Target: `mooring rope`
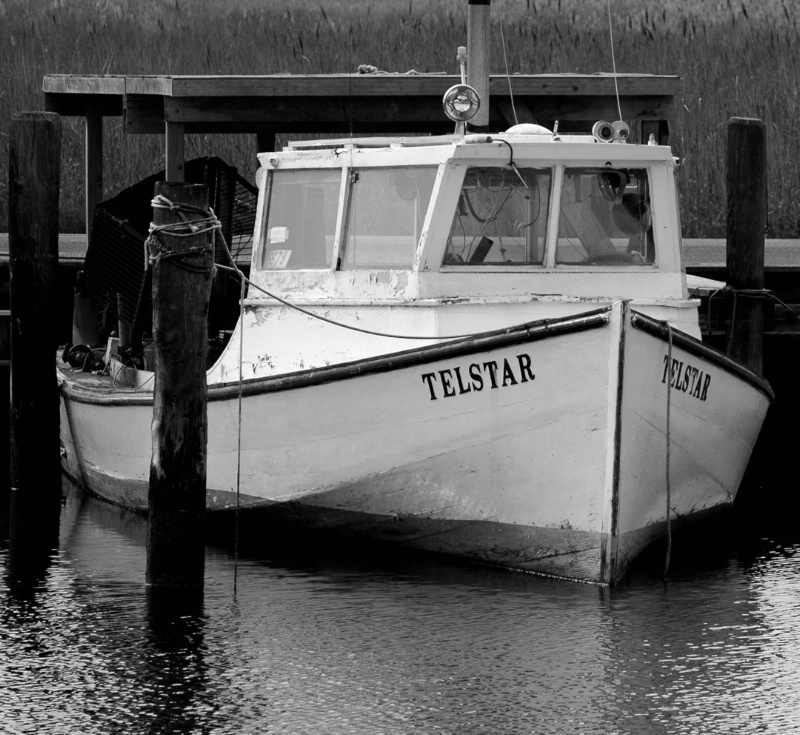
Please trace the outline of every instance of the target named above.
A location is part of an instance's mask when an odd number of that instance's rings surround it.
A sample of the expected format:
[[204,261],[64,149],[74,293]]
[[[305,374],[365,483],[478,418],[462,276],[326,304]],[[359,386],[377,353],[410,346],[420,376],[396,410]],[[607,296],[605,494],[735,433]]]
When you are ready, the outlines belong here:
[[[191,258],[197,258],[213,254],[214,244],[213,234],[221,227],[219,220],[215,217],[212,210],[206,211],[188,204],[176,203],[161,195],[156,195],[151,202],[152,209],[167,209],[179,216],[183,221],[158,225],[151,222],[148,237],[145,242],[145,269],[165,260],[171,260],[178,267],[186,271],[205,274],[213,271],[213,264],[194,264],[186,261]],[[167,249],[159,238],[159,233],[167,233],[173,237],[182,238],[200,235],[212,231],[211,242],[176,250]],[[185,213],[202,214],[204,218],[190,220]]]
[[236,267],[231,267],[217,264],[217,268],[233,271],[241,274],[249,286],[261,292],[270,298],[294,310],[316,319],[338,327],[374,336],[408,340],[447,340],[476,337],[483,332],[478,332],[462,334],[434,336],[420,335],[407,335],[395,333],[390,333],[366,329],[328,318],[301,307],[282,298],[260,286],[247,277]]
[[[800,318],[800,312],[782,300],[771,290],[762,288],[752,289],[737,289],[729,285],[727,285],[722,288],[717,289],[710,293],[708,299],[706,307],[706,317],[709,334],[712,334],[712,303],[714,299],[720,295],[733,295],[733,306],[731,316],[731,325],[735,324],[737,308],[737,300],[740,296],[746,298],[776,302],[785,308],[795,319]],[[695,290],[692,295],[697,291]]]
[[[240,506],[241,455],[242,447],[243,363],[243,341],[244,333],[243,324],[246,280],[241,277],[240,282],[239,345],[238,365],[239,369],[237,405],[238,417],[237,453],[235,527],[234,581],[234,595],[236,595],[238,575],[239,542],[240,524],[239,526]],[[226,243],[225,244],[226,253],[231,256]]]
[[[476,337],[479,332],[442,336],[408,335],[366,329],[325,317],[290,302],[272,293],[250,280],[237,265],[221,231],[221,224],[211,208],[207,211],[192,206],[172,202],[162,195],[158,195],[150,202],[153,208],[169,209],[183,218],[183,222],[160,225],[150,224],[150,233],[145,243],[145,268],[161,260],[173,259],[176,265],[192,272],[206,272],[208,268],[192,265],[184,262],[186,258],[195,257],[214,251],[214,243],[218,237],[232,266],[213,264],[211,269],[215,267],[234,272],[246,284],[261,292],[270,298],[290,308],[313,318],[339,327],[374,336],[410,340],[440,340]],[[174,237],[188,237],[203,233],[212,231],[212,240],[210,244],[171,251],[164,248],[157,236],[159,232],[167,232]],[[190,220],[184,216],[184,212],[191,212],[205,215],[202,219]]]
[[663,575],[666,577],[669,569],[672,543],[671,514],[671,479],[670,474],[671,446],[671,395],[672,373],[673,333],[672,327],[669,322],[665,322],[668,337],[667,388],[666,419],[666,473],[666,520],[667,542]]
[[[235,262],[221,231],[221,223],[210,206],[207,211],[190,205],[175,203],[162,195],[157,195],[150,203],[154,209],[167,209],[181,217],[182,222],[159,225],[151,223],[149,235],[145,243],[145,268],[164,260],[172,260],[176,266],[188,271],[198,273],[214,273],[215,264],[201,266],[185,262],[187,258],[194,258],[214,253],[217,236],[223,246],[226,256],[234,266],[228,270],[234,270],[240,276],[240,302],[239,377],[237,431],[237,456],[234,527],[234,596],[237,594],[240,526],[239,522],[240,508],[242,418],[243,348],[243,332],[242,328],[245,293],[246,278]],[[161,231],[176,237],[192,237],[211,232],[211,242],[205,244],[177,250],[167,250],[157,237]],[[185,213],[190,213],[203,215],[200,219],[189,220]]]

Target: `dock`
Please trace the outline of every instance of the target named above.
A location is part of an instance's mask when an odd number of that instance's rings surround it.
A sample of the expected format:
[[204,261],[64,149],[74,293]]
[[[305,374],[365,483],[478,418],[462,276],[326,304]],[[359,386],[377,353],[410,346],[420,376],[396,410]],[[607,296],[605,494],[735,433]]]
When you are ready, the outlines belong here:
[[[800,335],[800,319],[794,319],[791,311],[792,305],[798,304],[797,310],[800,314],[800,240],[790,239],[767,239],[765,245],[765,287],[776,297],[773,301],[772,317],[766,326],[765,333],[795,334]],[[87,249],[87,236],[83,233],[61,233],[59,237],[59,263],[58,302],[64,306],[59,312],[59,332],[63,342],[70,341],[72,318],[72,293],[77,272],[82,268]],[[684,255],[687,273],[719,281],[726,282],[726,242],[720,239],[698,239],[688,238],[683,240]],[[0,233],[0,263],[8,261],[8,233]],[[2,293],[4,286],[0,283],[0,319],[7,308],[4,304]],[[710,329],[717,333],[725,328],[724,323],[712,324]],[[724,317],[723,309],[717,312],[717,316]]]
[[[452,132],[452,125],[441,113],[442,95],[461,78],[450,74],[387,73],[371,70],[364,74],[215,76],[48,75],[43,78],[44,109],[61,115],[83,118],[85,138],[83,173],[87,229],[91,230],[96,206],[113,194],[103,187],[103,127],[108,117],[130,134],[162,135],[166,179],[184,182],[186,134],[231,133],[254,135],[258,150],[275,150],[277,135],[341,135]],[[617,119],[617,88],[631,127],[631,141],[669,144],[670,122],[682,91],[682,80],[678,76],[638,74],[566,74],[520,75],[489,77],[489,130],[503,130],[517,122],[536,122],[552,129],[557,120],[560,132],[588,132],[596,121]],[[800,359],[800,321],[794,317],[793,304],[800,304],[800,240],[766,240],[765,255],[764,376],[773,383],[777,397],[759,444],[770,458],[790,455],[789,438],[780,428],[800,403],[800,390],[790,374]],[[59,298],[58,331],[64,341],[70,338],[73,287],[87,246],[87,235],[64,234],[60,237]],[[725,240],[687,239],[683,241],[687,273],[727,282]],[[731,295],[715,296],[702,329],[707,340],[724,351],[734,300]],[[0,234],[0,260],[7,258],[7,239]]]

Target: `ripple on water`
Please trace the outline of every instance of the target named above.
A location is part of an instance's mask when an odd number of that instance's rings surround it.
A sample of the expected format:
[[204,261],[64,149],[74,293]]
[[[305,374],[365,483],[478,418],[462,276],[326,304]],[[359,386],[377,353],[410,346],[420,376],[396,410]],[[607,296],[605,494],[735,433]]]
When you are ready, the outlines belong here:
[[267,557],[234,558],[223,549],[208,548],[204,600],[158,600],[144,587],[145,531],[142,520],[92,502],[71,497],[64,512],[61,547],[40,582],[26,591],[4,587],[0,609],[0,732],[97,733],[126,732],[292,733],[628,733],[789,732],[797,725],[800,697],[792,683],[800,666],[799,545],[765,539],[745,553],[734,546],[704,565],[677,563],[666,584],[651,568],[640,569],[613,591],[403,554],[273,549]]

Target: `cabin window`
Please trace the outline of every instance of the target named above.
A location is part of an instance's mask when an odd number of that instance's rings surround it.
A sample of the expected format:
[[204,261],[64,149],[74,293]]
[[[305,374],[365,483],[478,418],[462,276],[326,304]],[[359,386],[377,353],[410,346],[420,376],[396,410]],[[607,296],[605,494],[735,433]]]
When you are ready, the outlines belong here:
[[260,268],[266,270],[289,269],[322,269],[331,268],[342,174],[341,169],[320,170],[279,170],[271,172],[267,218],[261,250]]
[[469,168],[466,173],[444,258],[444,265],[540,265],[544,262],[551,183],[552,177],[550,169],[507,166],[505,167]]
[[437,171],[436,167],[420,167],[352,169],[350,176],[350,191],[343,252],[340,267],[346,269],[411,269],[430,200]]
[[656,261],[650,207],[650,189],[646,169],[587,168],[565,169],[560,202],[556,263],[572,265],[605,265],[624,266],[651,265]]

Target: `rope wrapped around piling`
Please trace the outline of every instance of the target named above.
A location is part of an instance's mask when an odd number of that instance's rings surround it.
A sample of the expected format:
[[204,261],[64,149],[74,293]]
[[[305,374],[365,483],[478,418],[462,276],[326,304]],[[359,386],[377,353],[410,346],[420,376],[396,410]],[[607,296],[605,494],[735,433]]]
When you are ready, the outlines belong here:
[[[214,275],[213,255],[217,230],[221,230],[221,224],[211,208],[207,211],[189,205],[172,202],[162,195],[158,195],[151,200],[151,206],[155,209],[168,209],[179,216],[184,221],[175,223],[160,225],[151,222],[148,237],[145,242],[145,269],[162,261],[170,260],[179,268],[189,272]],[[166,248],[159,238],[159,233],[164,232],[173,237],[192,237],[212,231],[211,241],[202,245],[174,250]],[[189,259],[200,258],[210,254],[212,258],[210,263],[192,263]],[[187,213],[205,215],[201,218],[190,220],[186,215]]]

